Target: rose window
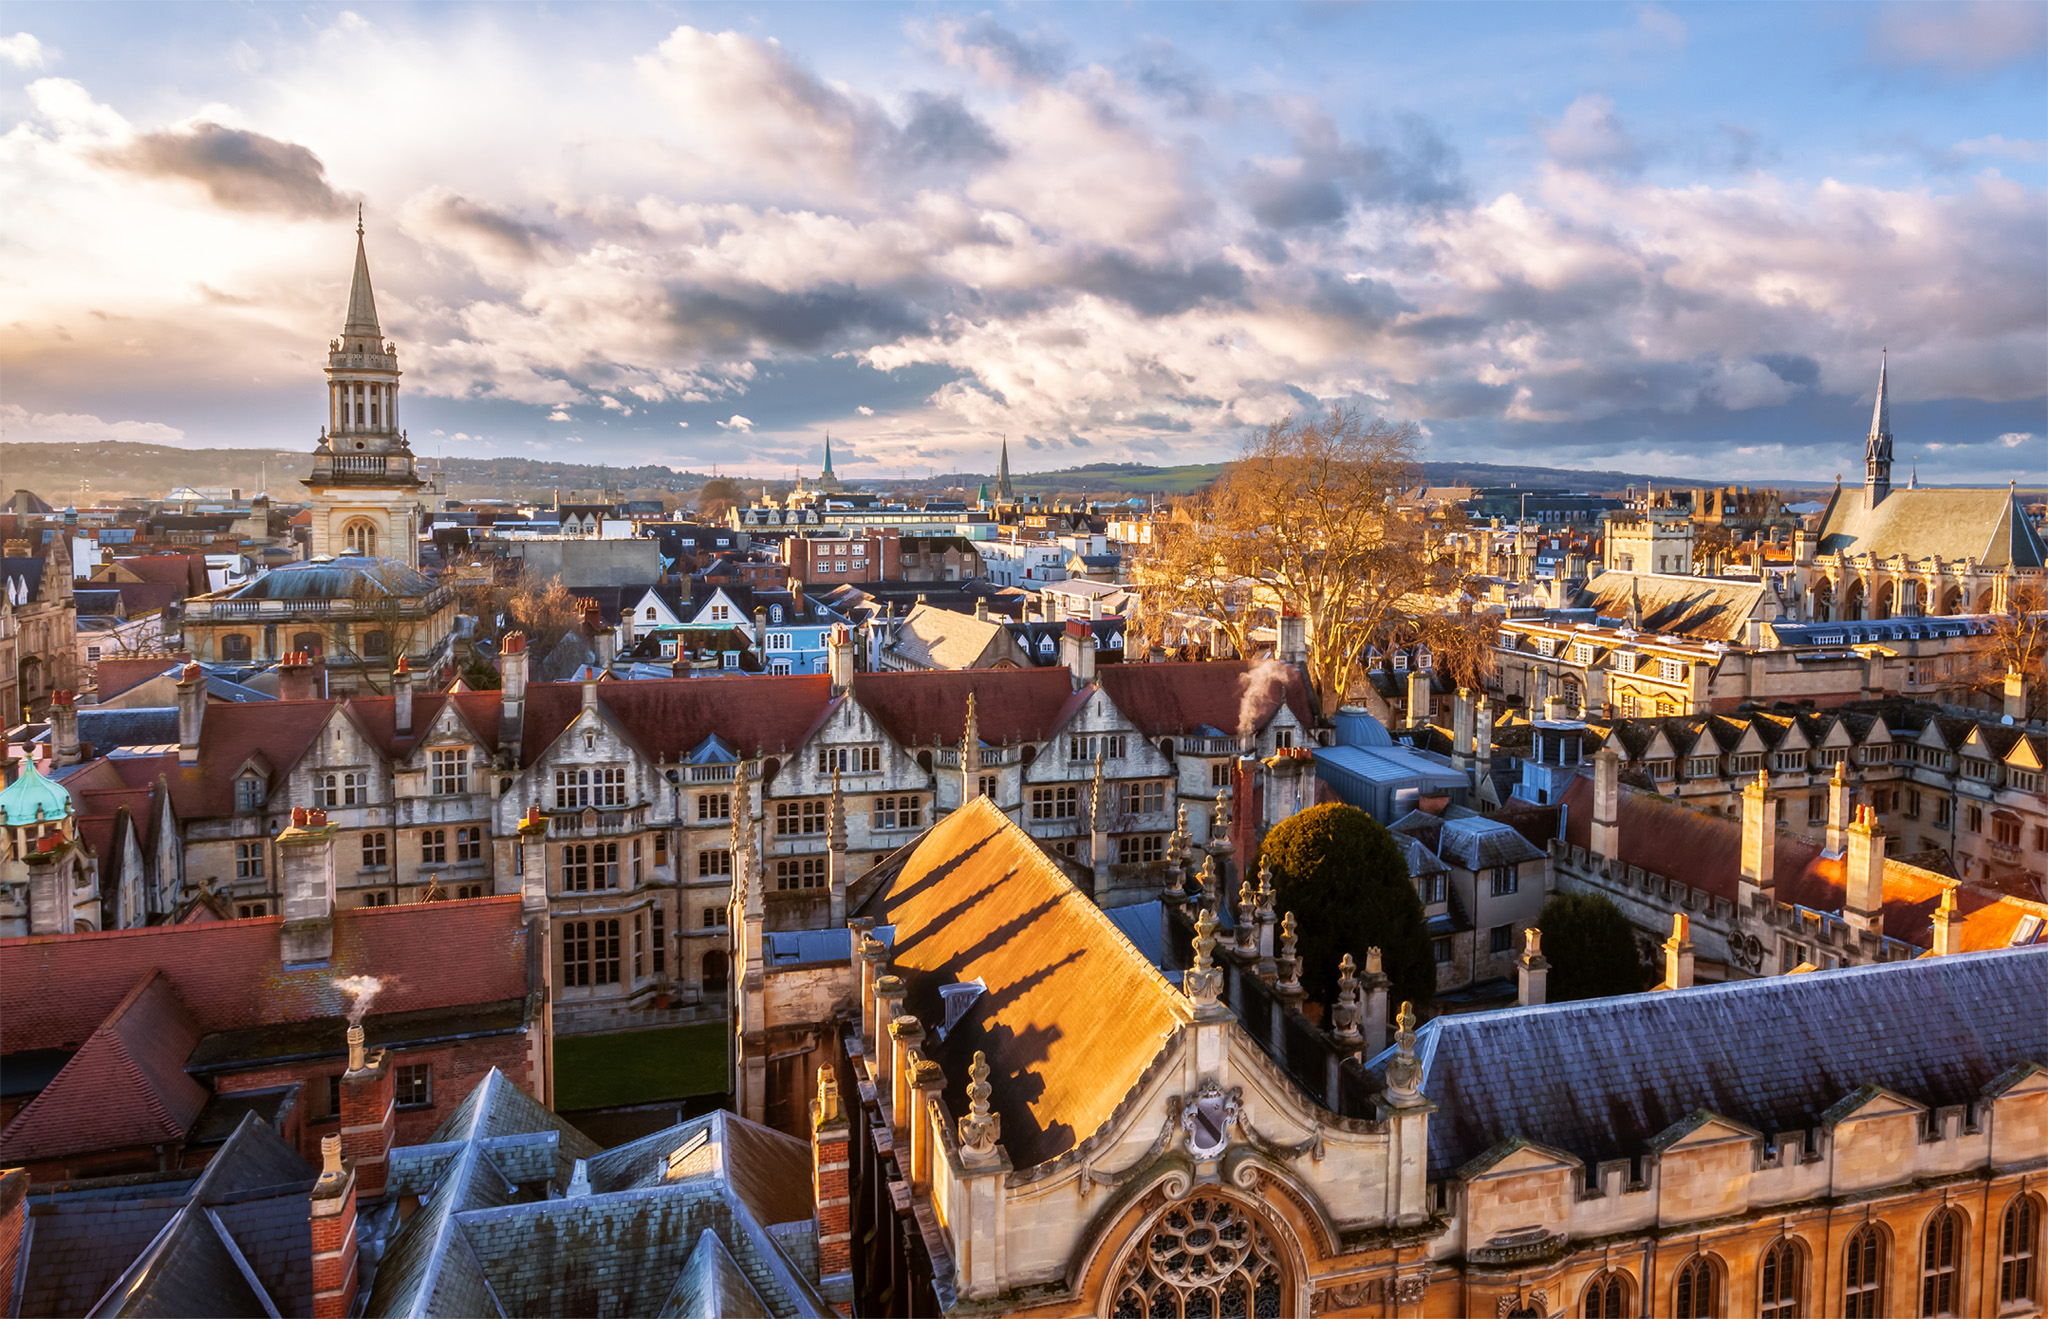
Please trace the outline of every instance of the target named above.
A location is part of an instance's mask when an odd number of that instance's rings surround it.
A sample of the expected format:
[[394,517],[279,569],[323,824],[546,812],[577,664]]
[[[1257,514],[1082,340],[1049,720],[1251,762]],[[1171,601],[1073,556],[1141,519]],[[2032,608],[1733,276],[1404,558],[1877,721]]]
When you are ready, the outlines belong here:
[[1170,1208],[1151,1226],[1145,1240],[1128,1261],[1112,1313],[1114,1319],[1277,1319],[1281,1312],[1282,1274],[1279,1253],[1270,1238],[1242,1209],[1225,1200],[1195,1199]]

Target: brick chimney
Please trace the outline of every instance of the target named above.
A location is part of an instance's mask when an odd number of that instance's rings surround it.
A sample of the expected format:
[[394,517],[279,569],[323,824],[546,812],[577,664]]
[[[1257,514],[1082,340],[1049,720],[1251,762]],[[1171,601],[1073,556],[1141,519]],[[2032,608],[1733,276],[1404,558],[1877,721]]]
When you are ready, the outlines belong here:
[[1665,978],[1659,989],[1682,989],[1691,987],[1694,983],[1695,957],[1694,946],[1689,937],[1689,917],[1683,913],[1675,913],[1673,917],[1672,934],[1663,945],[1666,962]]
[[1619,796],[1618,777],[1620,757],[1612,747],[1604,747],[1593,756],[1594,785],[1589,837],[1590,850],[1602,858],[1619,861],[1619,837],[1618,808]]
[[1957,886],[1950,885],[1944,888],[1938,907],[1932,918],[1933,933],[1931,951],[1936,956],[1952,955],[1963,951],[1963,927],[1966,918],[1959,912],[1956,901]]
[[1846,848],[1848,827],[1853,817],[1853,791],[1846,779],[1846,759],[1835,764],[1828,790],[1824,853],[1831,856],[1841,856]]
[[52,749],[52,762],[55,767],[64,767],[78,764],[81,758],[77,710],[74,693],[67,690],[56,690],[52,695],[49,717]]
[[360,1277],[356,1225],[356,1173],[343,1162],[341,1136],[331,1133],[322,1138],[322,1171],[310,1195],[311,1252],[314,1319],[346,1319],[352,1308]]
[[1742,884],[1769,896],[1774,890],[1775,839],[1776,825],[1769,793],[1768,770],[1761,770],[1743,789],[1741,812],[1742,842],[1740,879]]
[[196,765],[198,760],[206,697],[206,684],[203,670],[195,663],[187,663],[182,669],[176,685],[176,696],[180,745],[179,759],[180,765]]
[[834,625],[830,632],[828,643],[828,669],[834,696],[842,695],[849,691],[855,670],[856,648],[850,629],[843,623]]
[[1541,932],[1536,926],[1525,928],[1525,947],[1517,962],[1517,1001],[1519,1006],[1542,1006],[1547,1000],[1547,976],[1550,965],[1542,955],[1540,946]]
[[1252,754],[1245,754],[1234,761],[1234,777],[1230,824],[1234,874],[1240,876],[1254,873],[1253,859],[1262,841],[1262,823],[1264,815],[1264,798],[1260,763]]
[[819,1066],[817,1095],[811,1107],[811,1140],[814,1210],[817,1222],[819,1288],[838,1314],[850,1317],[852,1310],[851,1240],[852,1232],[849,1147],[851,1126],[841,1107],[838,1085],[829,1067]]
[[1868,806],[1859,806],[1848,828],[1844,880],[1845,887],[1843,917],[1851,926],[1874,933],[1882,934],[1883,879],[1886,844],[1885,835],[1877,829],[1873,814]]
[[281,960],[287,965],[325,961],[331,956],[336,895],[335,841],[340,829],[328,821],[324,811],[295,806],[288,827],[277,836],[279,882],[282,895]]
[[26,1231],[26,1197],[31,1179],[29,1172],[21,1167],[0,1171],[0,1277],[7,1280],[10,1290],[19,1274],[20,1259]]
[[349,1067],[341,1079],[341,1151],[354,1170],[360,1198],[373,1201],[381,1199],[388,1177],[389,1152],[395,1141],[395,1075],[387,1049],[367,1050],[362,1025],[352,1023],[348,1029]]
[[278,696],[280,700],[296,701],[318,699],[318,685],[312,657],[304,651],[287,652],[278,665]]
[[1070,670],[1073,691],[1077,691],[1095,681],[1096,646],[1092,627],[1084,620],[1068,619],[1060,642],[1060,657],[1062,665]]
[[515,631],[504,635],[498,664],[501,676],[501,716],[499,742],[502,747],[517,748],[521,740],[528,673],[527,638],[523,632]]
[[408,659],[400,655],[392,676],[394,699],[394,730],[397,736],[408,737],[412,735],[413,701],[413,678]]

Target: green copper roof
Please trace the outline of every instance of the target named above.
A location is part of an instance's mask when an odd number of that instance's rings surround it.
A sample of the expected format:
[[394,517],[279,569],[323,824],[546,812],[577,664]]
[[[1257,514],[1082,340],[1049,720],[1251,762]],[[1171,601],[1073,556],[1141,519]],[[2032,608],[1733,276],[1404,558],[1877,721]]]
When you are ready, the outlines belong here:
[[21,827],[41,821],[58,821],[70,815],[72,807],[70,795],[65,788],[42,775],[32,760],[25,760],[21,774],[15,782],[0,791],[0,826]]

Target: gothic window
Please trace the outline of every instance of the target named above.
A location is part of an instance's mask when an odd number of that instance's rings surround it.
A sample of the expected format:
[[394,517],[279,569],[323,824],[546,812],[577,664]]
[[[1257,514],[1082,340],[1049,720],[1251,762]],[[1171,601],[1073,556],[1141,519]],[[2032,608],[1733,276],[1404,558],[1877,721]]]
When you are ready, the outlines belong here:
[[348,552],[373,557],[377,551],[377,532],[375,524],[366,519],[354,519],[344,526],[344,541]]
[[1711,1261],[1706,1256],[1695,1256],[1682,1267],[1677,1276],[1674,1298],[1674,1314],[1677,1319],[1713,1319],[1716,1314],[1716,1275]]
[[1790,1238],[1781,1238],[1766,1251],[1761,1262],[1759,1309],[1760,1319],[1795,1319],[1799,1312],[1800,1268],[1798,1248]]
[[1958,1265],[1960,1256],[1961,1218],[1954,1210],[1941,1210],[1931,1217],[1925,1230],[1923,1244],[1921,1316],[1926,1317],[1955,1315],[1959,1299]]
[[1882,1284],[1883,1246],[1879,1231],[1874,1225],[1866,1225],[1850,1239],[1845,1260],[1843,1312],[1845,1319],[1876,1319],[1880,1312]]
[[1237,1205],[1220,1199],[1196,1198],[1166,1210],[1126,1263],[1112,1313],[1115,1319],[1278,1319],[1284,1290],[1281,1254],[1269,1236]]
[[1608,1271],[1597,1276],[1587,1289],[1582,1310],[1583,1319],[1624,1319],[1627,1288],[1625,1275]]
[[2037,1272],[2036,1265],[2040,1212],[2034,1198],[2021,1194],[2012,1200],[2002,1218],[2000,1238],[2000,1305],[2021,1304],[2034,1299]]

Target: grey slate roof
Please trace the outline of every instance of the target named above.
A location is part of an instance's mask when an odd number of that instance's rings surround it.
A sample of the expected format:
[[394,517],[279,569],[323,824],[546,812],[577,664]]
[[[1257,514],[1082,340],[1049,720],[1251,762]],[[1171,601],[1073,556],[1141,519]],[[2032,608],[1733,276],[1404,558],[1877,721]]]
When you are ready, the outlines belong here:
[[[1592,1161],[1640,1155],[1663,1132],[1703,1109],[1769,1134],[1820,1127],[1829,1109],[1861,1085],[1878,1085],[1930,1107],[1967,1103],[2016,1065],[2048,1063],[2048,947],[1947,956],[1731,984],[1435,1018],[1417,1032],[1426,1095],[1438,1106],[1430,1121],[1428,1166],[1446,1175],[1503,1141],[1520,1136]],[[1391,1050],[1369,1064],[1382,1073]]]
[[1467,818],[1446,818],[1438,838],[1437,852],[1465,869],[1477,872],[1496,866],[1543,860],[1544,853],[1535,847],[1514,827],[1503,822],[1481,817]]

